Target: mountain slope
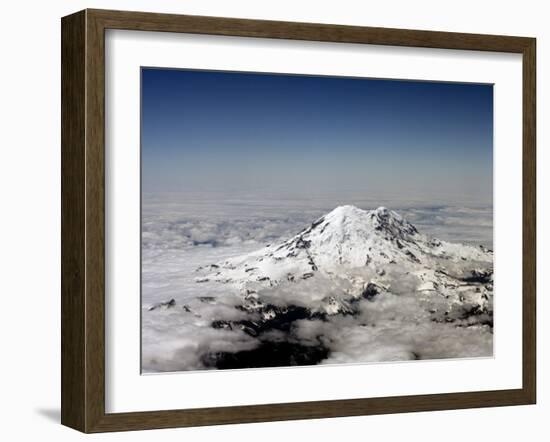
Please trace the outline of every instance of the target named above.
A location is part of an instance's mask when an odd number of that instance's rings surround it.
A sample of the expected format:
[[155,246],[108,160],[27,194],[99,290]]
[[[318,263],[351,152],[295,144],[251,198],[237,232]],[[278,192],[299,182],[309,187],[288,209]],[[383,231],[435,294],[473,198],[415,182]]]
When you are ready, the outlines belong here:
[[[383,207],[368,211],[352,206],[340,206],[316,221],[293,237],[278,244],[273,244],[255,252],[197,269],[197,283],[212,281],[237,287],[242,293],[247,308],[260,309],[268,303],[276,305],[282,291],[292,291],[285,299],[286,305],[292,297],[297,305],[305,305],[313,311],[331,314],[349,312],[353,303],[359,299],[372,299],[383,292],[396,293],[404,289],[404,284],[420,298],[434,315],[434,320],[449,320],[449,315],[464,316],[464,311],[485,312],[492,308],[492,251],[483,248],[440,241],[419,233],[417,229],[398,214]],[[325,286],[335,285],[330,294],[317,299],[311,292],[326,292],[315,288],[315,283]]]

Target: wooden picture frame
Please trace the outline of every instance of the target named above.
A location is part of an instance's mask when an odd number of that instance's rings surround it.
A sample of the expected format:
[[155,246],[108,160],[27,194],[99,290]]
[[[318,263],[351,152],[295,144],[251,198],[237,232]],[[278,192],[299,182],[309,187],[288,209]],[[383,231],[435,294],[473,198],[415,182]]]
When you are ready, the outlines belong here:
[[[302,23],[99,10],[85,10],[62,18],[62,369],[62,424],[84,432],[98,432],[301,419],[531,404],[536,401],[536,171],[536,82],[535,71],[536,41],[532,38]],[[523,385],[519,389],[291,403],[109,414],[105,412],[105,157],[105,29],[153,31],[283,39],[515,53],[523,55],[523,245]]]

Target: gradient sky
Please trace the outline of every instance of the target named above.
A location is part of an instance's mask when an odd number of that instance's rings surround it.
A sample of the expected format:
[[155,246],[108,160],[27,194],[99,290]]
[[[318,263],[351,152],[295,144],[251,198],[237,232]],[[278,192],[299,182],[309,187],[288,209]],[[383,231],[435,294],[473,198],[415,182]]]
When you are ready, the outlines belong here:
[[321,194],[325,192],[363,192],[371,198],[395,195],[404,198],[472,198],[487,201],[492,200],[493,85],[261,74],[142,68],[142,183],[144,192],[173,191],[249,191],[279,193]]

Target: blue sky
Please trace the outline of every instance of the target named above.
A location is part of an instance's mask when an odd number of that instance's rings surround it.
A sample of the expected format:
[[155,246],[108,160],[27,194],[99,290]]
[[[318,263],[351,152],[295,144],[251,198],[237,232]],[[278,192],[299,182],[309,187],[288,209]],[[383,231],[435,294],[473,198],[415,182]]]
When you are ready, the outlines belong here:
[[395,195],[404,198],[447,198],[468,197],[490,201],[492,193],[493,85],[265,74],[142,68],[142,185],[145,192],[172,191],[216,191],[274,193],[313,195],[329,192],[360,192],[372,198]]

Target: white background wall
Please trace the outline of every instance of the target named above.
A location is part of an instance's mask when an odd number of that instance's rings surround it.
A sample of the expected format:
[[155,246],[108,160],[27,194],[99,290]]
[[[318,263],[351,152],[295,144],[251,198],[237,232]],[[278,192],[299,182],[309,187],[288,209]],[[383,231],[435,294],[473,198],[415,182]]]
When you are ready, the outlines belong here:
[[41,438],[58,441],[79,440],[85,436],[59,425],[60,385],[60,17],[86,7],[360,25],[533,36],[538,38],[538,171],[539,347],[539,404],[534,406],[274,423],[110,434],[93,436],[97,440],[206,440],[210,439],[275,441],[308,439],[325,440],[344,438],[436,441],[491,440],[549,440],[550,386],[544,372],[550,369],[549,323],[543,314],[550,306],[544,295],[550,290],[548,272],[550,253],[549,231],[541,227],[550,222],[550,203],[544,194],[550,183],[550,157],[544,147],[549,143],[550,131],[545,124],[549,120],[550,76],[550,14],[543,1],[470,1],[450,2],[419,0],[369,1],[340,0],[336,2],[281,0],[269,2],[240,0],[134,1],[97,0],[61,0],[39,1],[21,0],[3,3],[0,45],[3,55],[0,70],[0,236],[0,359],[0,436],[5,441]]

